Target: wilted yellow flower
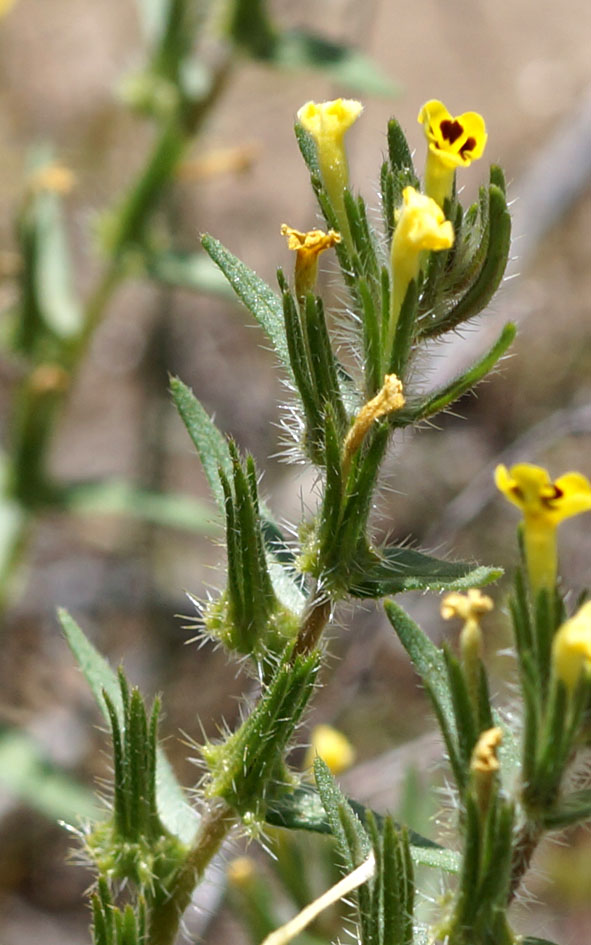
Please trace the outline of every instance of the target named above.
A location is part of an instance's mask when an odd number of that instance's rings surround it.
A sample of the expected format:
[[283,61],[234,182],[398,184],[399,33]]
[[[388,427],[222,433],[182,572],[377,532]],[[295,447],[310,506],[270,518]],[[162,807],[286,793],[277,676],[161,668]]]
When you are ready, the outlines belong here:
[[418,122],[423,125],[428,144],[428,151],[425,175],[425,190],[442,208],[445,200],[452,195],[455,168],[469,166],[472,161],[481,157],[485,148],[487,137],[484,119],[477,112],[468,112],[456,117],[452,116],[439,100],[430,100],[422,106],[418,116]]
[[473,620],[478,621],[481,616],[489,612],[493,609],[493,602],[491,598],[484,594],[478,589],[469,589],[466,594],[455,592],[448,593],[443,599],[441,605],[441,615],[446,620],[458,617],[464,621]]
[[305,297],[306,293],[314,290],[316,284],[318,261],[319,255],[326,250],[333,247],[342,240],[340,234],[331,229],[327,234],[321,230],[314,230],[306,232],[301,232],[290,227],[286,224],[281,225],[281,234],[287,237],[289,249],[296,252],[295,277],[295,287],[298,298]]
[[361,445],[365,436],[372,425],[376,420],[402,408],[405,403],[402,381],[394,374],[384,376],[384,384],[378,393],[362,407],[347,435],[344,446],[344,468],[347,468],[353,455]]
[[552,655],[554,673],[571,691],[575,688],[583,671],[591,678],[591,601],[587,601],[575,615],[561,626],[554,637]]
[[356,754],[352,745],[342,733],[330,726],[322,724],[315,727],[311,734],[311,743],[305,757],[304,767],[310,768],[316,757],[320,757],[325,763],[333,774],[338,774],[346,770],[354,763]]
[[347,157],[344,144],[344,135],[357,119],[363,110],[362,104],[356,100],[339,99],[318,104],[311,101],[302,106],[296,114],[301,125],[313,138],[316,144],[318,163],[323,183],[338,219],[340,229],[348,243],[350,243],[350,233],[343,201],[343,194],[349,180]]
[[556,583],[557,564],[556,527],[566,518],[591,510],[591,484],[587,478],[578,472],[566,473],[553,482],[545,469],[535,465],[524,463],[515,465],[509,470],[502,464],[495,469],[495,483],[508,500],[522,510],[524,518],[524,535],[526,558],[529,576],[534,592],[542,588],[552,589]]
[[454,242],[454,230],[451,222],[446,219],[440,206],[432,199],[409,186],[403,190],[403,205],[396,213],[396,224],[391,249],[391,262],[394,286],[391,296],[390,319],[386,350],[388,358],[391,351],[397,322],[410,282],[419,275],[421,255],[424,251],[438,251],[451,248]]

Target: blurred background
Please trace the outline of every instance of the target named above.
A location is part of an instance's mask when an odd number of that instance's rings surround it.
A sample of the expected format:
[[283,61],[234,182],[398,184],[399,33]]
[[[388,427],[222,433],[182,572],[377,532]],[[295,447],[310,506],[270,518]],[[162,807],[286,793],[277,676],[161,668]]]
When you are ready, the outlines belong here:
[[[475,109],[485,116],[489,134],[487,153],[461,179],[467,204],[493,161],[506,169],[515,222],[511,273],[481,322],[452,345],[437,346],[423,368],[438,380],[453,376],[512,318],[520,327],[517,343],[496,374],[434,427],[401,438],[392,448],[376,519],[376,534],[411,539],[425,549],[512,568],[516,517],[491,486],[496,462],[531,461],[548,467],[554,476],[572,468],[591,473],[591,188],[591,11],[584,0],[458,0],[393,3],[386,0],[275,0],[268,9],[280,29],[304,29],[364,53],[374,71],[346,83],[320,69],[279,67],[236,50],[224,88],[166,193],[163,214],[177,250],[196,254],[201,232],[210,232],[273,286],[277,266],[291,267],[280,223],[306,230],[317,225],[317,209],[292,131],[295,112],[306,101],[356,94],[366,110],[348,138],[352,182],[379,215],[378,185],[387,120],[395,113],[422,163],[423,137],[415,116],[424,100],[439,97],[453,114]],[[139,269],[120,285],[94,334],[51,443],[50,468],[55,479],[68,484],[97,480],[131,483],[139,489],[190,496],[192,516],[157,515],[114,501],[38,514],[3,619],[0,662],[0,940],[5,945],[76,945],[90,941],[84,894],[92,875],[67,860],[74,839],[54,822],[60,804],[84,811],[85,786],[109,775],[96,705],[58,630],[54,609],[66,606],[113,665],[123,660],[129,676],[148,696],[161,690],[166,711],[161,732],[182,784],[193,785],[197,776],[178,733],[214,735],[222,717],[232,726],[247,682],[219,651],[189,643],[194,608],[184,592],[200,596],[222,585],[220,537],[198,460],[167,395],[169,372],[189,384],[222,430],[255,455],[270,506],[280,518],[296,522],[314,487],[313,475],[281,460],[280,405],[286,395],[259,330],[216,281],[207,293],[177,288]],[[33,146],[48,145],[76,180],[64,201],[76,292],[88,298],[104,264],[96,243],[102,215],[126,190],[149,154],[154,128],[121,101],[123,82],[146,61],[140,0],[20,0],[0,16],[0,312],[17,301],[15,228]],[[338,614],[331,679],[313,706],[308,723],[329,722],[344,732],[356,748],[358,765],[345,776],[352,795],[381,809],[401,809],[409,766],[428,792],[440,755],[427,702],[379,607],[359,606]],[[541,849],[516,921],[521,930],[573,945],[591,941],[591,850],[588,837],[573,831],[566,838],[574,853],[555,845]],[[561,572],[574,597],[590,581],[591,537],[588,515],[564,524],[560,539]],[[500,702],[511,699],[512,666],[503,615],[504,583],[492,589],[498,610],[487,621],[486,640]],[[217,945],[247,943],[232,914],[209,898],[188,922],[191,939]],[[10,443],[21,364],[9,353],[0,358],[0,421],[4,443]],[[436,640],[446,633],[436,595],[406,596],[402,602]],[[209,6],[211,36],[202,55],[216,59],[226,3]],[[321,279],[337,313],[342,305],[335,265],[328,261]],[[31,737],[37,755],[12,738],[16,731]],[[426,817],[444,802],[435,794]]]

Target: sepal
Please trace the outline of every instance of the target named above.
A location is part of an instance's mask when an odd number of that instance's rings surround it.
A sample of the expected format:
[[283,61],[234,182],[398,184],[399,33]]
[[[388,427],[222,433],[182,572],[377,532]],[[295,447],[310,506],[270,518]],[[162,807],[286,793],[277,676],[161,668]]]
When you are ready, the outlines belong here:
[[203,757],[209,770],[209,775],[205,788],[205,796],[222,798],[241,815],[244,823],[253,827],[263,818],[267,797],[272,787],[284,785],[289,776],[281,760],[313,690],[320,660],[318,650],[304,657],[299,656],[291,657],[289,647],[285,652],[271,680],[251,713],[234,733],[220,743],[207,742],[202,748]]

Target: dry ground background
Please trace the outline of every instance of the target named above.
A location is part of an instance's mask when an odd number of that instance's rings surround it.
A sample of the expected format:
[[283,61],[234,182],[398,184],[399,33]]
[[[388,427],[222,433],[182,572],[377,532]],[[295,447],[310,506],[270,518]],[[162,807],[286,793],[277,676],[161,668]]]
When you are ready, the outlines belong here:
[[[515,517],[489,487],[493,465],[514,447],[519,458],[547,464],[555,474],[573,467],[591,473],[590,192],[580,182],[590,163],[591,16],[587,0],[417,0],[413,3],[283,0],[274,4],[277,17],[362,46],[401,87],[396,101],[366,98],[366,112],[349,139],[353,181],[373,205],[387,119],[395,112],[417,150],[423,146],[415,116],[422,101],[437,96],[455,113],[474,108],[485,115],[489,129],[488,159],[505,166],[516,213],[514,280],[505,284],[485,320],[494,330],[510,316],[522,324],[511,360],[451,417],[394,448],[378,529],[510,567]],[[231,724],[244,683],[219,653],[184,645],[187,635],[175,614],[190,612],[183,589],[201,594],[221,553],[209,540],[112,519],[55,519],[39,528],[22,597],[9,616],[0,651],[0,711],[4,720],[17,721],[36,734],[51,757],[88,782],[106,772],[93,702],[56,628],[55,605],[68,606],[112,661],[124,659],[129,675],[148,693],[163,690],[170,753],[187,785],[196,777],[175,734],[181,729],[198,736],[197,716],[211,735],[222,714]],[[167,370],[189,382],[220,425],[266,469],[264,484],[276,513],[295,516],[311,485],[309,477],[268,457],[278,452],[277,403],[283,397],[270,357],[244,312],[225,302],[128,283],[101,326],[55,445],[55,471],[71,480],[114,473],[206,498],[206,486],[184,431],[167,400]],[[136,8],[131,0],[21,0],[0,26],[0,249],[11,249],[13,216],[28,146],[49,139],[79,180],[69,206],[80,287],[88,287],[96,266],[90,234],[94,218],[124,187],[149,146],[149,128],[123,111],[113,95],[115,85],[141,58]],[[278,228],[283,221],[304,230],[316,224],[316,209],[291,131],[294,113],[305,100],[332,97],[344,91],[314,74],[282,74],[244,61],[206,129],[202,149],[252,143],[257,156],[249,172],[202,182],[179,182],[172,203],[181,244],[194,249],[199,231],[210,231],[271,282],[276,265],[290,265]],[[309,721],[328,720],[348,733],[364,762],[432,728],[428,707],[379,610],[361,608],[343,615],[334,679],[318,700]],[[90,876],[64,861],[70,842],[61,830],[4,795],[0,806],[0,942],[4,945],[75,945],[89,941],[82,894]],[[587,836],[571,833],[572,861],[561,847],[542,852],[521,927],[569,945],[591,941],[591,850]],[[565,525],[561,541],[563,572],[576,590],[590,579],[591,541],[588,516]],[[393,805],[400,761],[387,754],[380,765],[350,776],[357,792]],[[203,934],[207,945],[239,945],[239,930],[218,916]],[[442,633],[436,597],[406,601],[435,635]],[[436,351],[435,371],[444,371],[477,336]],[[9,368],[0,365],[0,420],[5,426],[13,378]],[[501,618],[489,620],[488,650],[494,654],[506,641]],[[505,691],[510,664],[496,658],[497,688]],[[469,193],[485,170],[481,161],[465,177]],[[537,162],[549,152],[549,164],[536,172]],[[502,610],[503,585],[494,593]],[[334,272],[324,278],[330,292]]]

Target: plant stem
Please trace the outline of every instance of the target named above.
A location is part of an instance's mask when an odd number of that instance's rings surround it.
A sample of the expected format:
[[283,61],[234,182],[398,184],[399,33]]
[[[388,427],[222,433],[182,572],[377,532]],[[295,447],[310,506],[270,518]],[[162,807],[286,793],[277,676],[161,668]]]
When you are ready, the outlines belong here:
[[202,817],[198,833],[194,844],[175,879],[173,891],[169,898],[152,912],[147,940],[147,945],[173,945],[182,916],[189,905],[194,889],[231,828],[237,823],[237,816],[225,801],[216,799]]
[[317,590],[312,596],[304,615],[292,656],[306,655],[312,651],[318,643],[323,630],[330,618],[331,602],[324,594],[320,596]]
[[542,835],[542,829],[536,822],[526,821],[518,832],[514,847],[509,892],[508,905],[513,900],[522,879],[528,869],[533,855]]

